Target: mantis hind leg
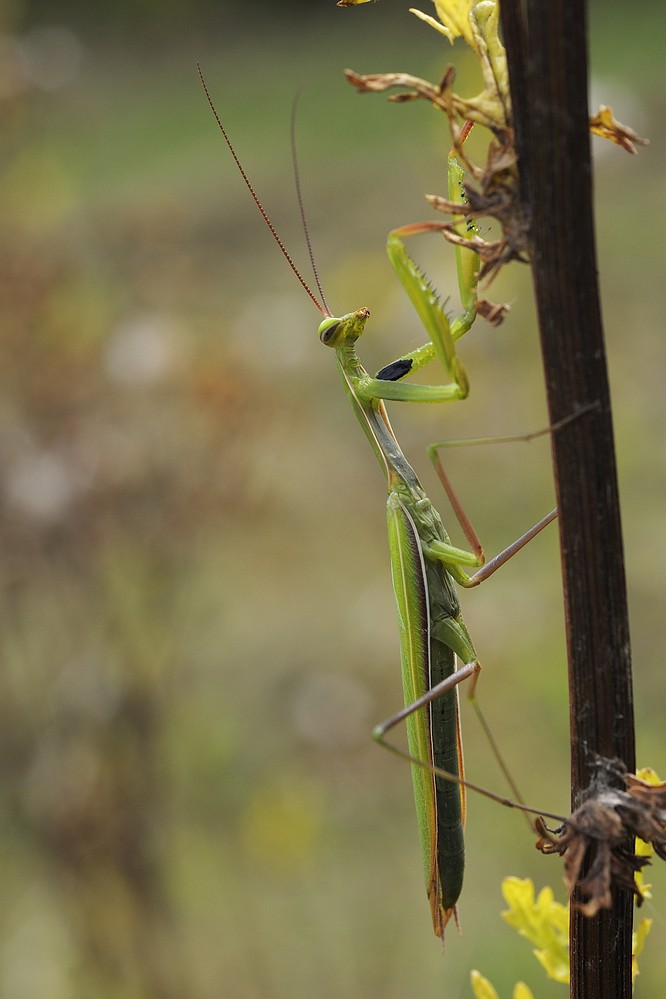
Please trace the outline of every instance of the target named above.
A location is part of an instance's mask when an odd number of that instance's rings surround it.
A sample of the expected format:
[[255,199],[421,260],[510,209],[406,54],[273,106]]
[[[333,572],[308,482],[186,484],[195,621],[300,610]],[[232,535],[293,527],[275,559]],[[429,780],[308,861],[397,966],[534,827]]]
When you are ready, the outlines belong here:
[[[451,573],[459,584],[467,588],[474,587],[489,578],[557,518],[557,508],[553,509],[513,542],[491,559],[487,561],[479,537],[454,488],[442,462],[439,452],[447,447],[499,443],[529,442],[540,437],[553,434],[572,421],[596,408],[596,404],[591,404],[552,425],[529,433],[521,434],[442,441],[431,444],[428,449],[429,456],[450,502],[457,519],[471,548],[469,552],[444,543],[432,545],[430,551],[431,555],[446,562]],[[464,566],[478,567],[478,571],[470,576],[464,571]]]
[[[445,780],[475,792],[506,807],[514,808],[525,813],[530,830],[534,828],[528,815],[533,814],[562,821],[562,816],[526,804],[505,761],[489,726],[479,706],[475,695],[476,685],[481,668],[480,662],[476,661],[462,666],[454,673],[429,690],[419,698],[373,728],[372,737],[379,744],[401,758]],[[457,687],[460,683],[471,678],[473,687],[468,696],[497,761],[511,789],[514,798],[506,797],[470,781],[466,778],[432,765],[429,761],[416,757],[406,750],[389,741],[386,737],[391,730],[410,716]]]

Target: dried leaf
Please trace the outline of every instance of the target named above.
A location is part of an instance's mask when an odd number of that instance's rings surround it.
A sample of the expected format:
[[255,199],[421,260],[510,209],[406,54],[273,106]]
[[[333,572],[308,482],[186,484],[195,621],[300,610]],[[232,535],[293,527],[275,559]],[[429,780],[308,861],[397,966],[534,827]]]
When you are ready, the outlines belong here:
[[594,916],[601,908],[610,908],[612,903],[611,888],[616,887],[634,893],[640,906],[643,897],[634,877],[651,859],[632,850],[634,840],[637,836],[651,844],[659,857],[666,860],[666,783],[651,784],[634,774],[628,774],[619,760],[599,760],[597,773],[591,783],[587,799],[572,815],[562,835],[554,836],[542,822],[538,823],[541,836],[536,847],[546,853],[558,853],[564,856],[565,880],[570,896],[576,887],[583,900],[575,903],[586,916]]
[[[453,225],[447,226],[444,234],[449,241],[478,253],[483,263],[478,279],[490,282],[503,265],[513,260],[529,262],[527,211],[520,198],[506,53],[499,36],[499,4],[493,0],[434,0],[437,18],[412,8],[411,12],[447,38],[450,43],[461,37],[477,55],[483,78],[483,90],[474,97],[465,98],[454,92],[455,69],[449,66],[438,86],[406,73],[391,73],[362,75],[349,70],[345,71],[348,79],[360,92],[383,92],[395,89],[402,92],[389,95],[391,101],[401,104],[424,98],[447,115],[454,145],[458,158],[478,185],[478,191],[464,185],[469,205],[460,207],[448,199],[433,195],[427,197],[433,207],[448,214],[496,218],[502,229],[502,239],[489,243],[476,236],[468,240]],[[591,130],[635,154],[637,146],[646,142],[631,129],[614,120],[611,108],[602,106],[590,122]],[[483,169],[470,161],[462,145],[461,133],[465,120],[486,126],[494,135],[489,145],[486,165]]]
[[649,145],[649,140],[640,137],[633,129],[614,119],[613,110],[609,106],[601,105],[596,115],[590,117],[589,126],[593,133],[603,138],[608,139],[633,154],[637,154],[636,145]]

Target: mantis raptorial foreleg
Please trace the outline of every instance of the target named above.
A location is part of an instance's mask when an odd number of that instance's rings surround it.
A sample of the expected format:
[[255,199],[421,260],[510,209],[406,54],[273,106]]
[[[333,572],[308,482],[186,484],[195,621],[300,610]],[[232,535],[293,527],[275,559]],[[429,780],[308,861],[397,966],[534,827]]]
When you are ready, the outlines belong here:
[[[479,256],[471,250],[459,245],[455,246],[456,267],[461,305],[461,312],[451,320],[431,283],[407,252],[404,239],[420,234],[443,233],[451,227],[446,223],[427,221],[403,226],[390,231],[387,241],[387,253],[394,270],[429,336],[428,341],[382,368],[376,376],[379,381],[394,382],[419,369],[437,357],[452,380],[447,385],[431,386],[404,386],[394,389],[387,386],[367,386],[373,397],[396,401],[437,402],[466,398],[469,389],[467,374],[456,352],[456,343],[472,326],[479,312],[494,325],[500,324],[508,307],[478,301]],[[458,162],[456,151],[453,147],[448,156],[448,173],[449,193],[452,200],[464,201],[463,171]],[[474,220],[458,216],[454,224],[468,234],[477,232]],[[468,122],[461,132],[459,143],[464,142],[473,126]]]

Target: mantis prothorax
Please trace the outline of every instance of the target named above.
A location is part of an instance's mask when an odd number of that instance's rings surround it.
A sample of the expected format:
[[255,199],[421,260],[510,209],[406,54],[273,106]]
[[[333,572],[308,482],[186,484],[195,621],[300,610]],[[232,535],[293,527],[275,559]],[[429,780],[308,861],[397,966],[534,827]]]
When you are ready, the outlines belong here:
[[[432,445],[431,457],[473,551],[455,548],[413,469],[400,448],[388,418],[384,401],[439,402],[465,398],[468,392],[467,374],[456,352],[456,343],[471,327],[478,311],[488,311],[491,320],[499,314],[477,301],[478,256],[466,248],[456,247],[462,313],[450,321],[433,288],[406,251],[403,238],[418,233],[443,231],[445,223],[424,222],[392,230],[386,243],[389,257],[430,338],[423,345],[382,368],[374,378],[367,373],[356,354],[356,344],[370,315],[367,307],[337,318],[329,311],[315,270],[323,306],[309,288],[286,250],[249,181],[217,113],[199,68],[203,88],[219,127],[253,199],[297,277],[324,318],[318,329],[321,342],[335,350],[339,372],[356,416],[387,478],[387,518],[392,577],[398,615],[405,708],[372,731],[376,740],[410,759],[424,865],[426,886],[435,933],[440,937],[455,911],[463,880],[465,799],[457,686],[464,678],[476,676],[480,667],[474,645],[462,618],[455,583],[467,587],[478,585],[557,516],[554,510],[512,546],[487,564],[479,541],[454,492],[437,454],[441,445]],[[450,381],[441,385],[406,384],[402,378],[438,357]],[[448,165],[450,198],[461,199],[462,170],[452,149]],[[386,742],[386,733],[402,720],[406,721],[408,753]],[[474,785],[466,784],[502,803],[529,810]],[[459,224],[468,230],[474,223],[459,218]],[[456,671],[456,656],[462,665]],[[466,569],[477,569],[470,577]]]

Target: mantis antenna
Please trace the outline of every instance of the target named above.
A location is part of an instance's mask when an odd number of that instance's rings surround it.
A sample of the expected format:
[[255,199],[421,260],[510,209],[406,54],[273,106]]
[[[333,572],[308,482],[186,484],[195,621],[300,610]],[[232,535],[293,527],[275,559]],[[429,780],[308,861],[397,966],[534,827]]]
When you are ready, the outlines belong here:
[[300,175],[296,144],[296,121],[298,104],[303,86],[299,86],[293,99],[291,117],[291,127],[290,131],[293,172],[300,215],[311,265],[316,284],[327,315],[332,317],[323,289],[316,264],[311,241],[310,233],[305,210],[300,180]]
[[[272,235],[292,270],[320,313],[326,317],[333,317],[324,302],[324,306],[320,303],[306,282],[278,234],[251,183],[239,159],[214,105],[200,65],[197,61],[197,71],[205,94],[216,121],[244,181],[253,199]],[[306,227],[306,238],[312,262],[312,256],[308,232]],[[321,288],[316,270],[313,263],[317,285],[321,294]],[[300,194],[300,189],[297,178],[297,189],[299,196],[299,204],[301,203]]]

